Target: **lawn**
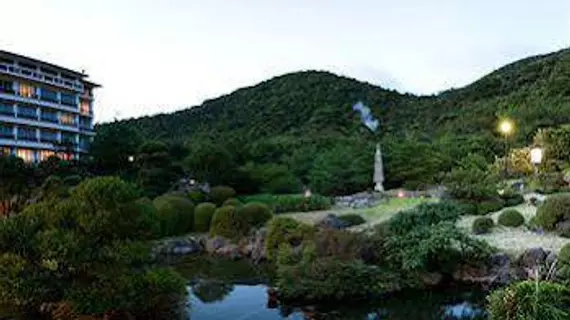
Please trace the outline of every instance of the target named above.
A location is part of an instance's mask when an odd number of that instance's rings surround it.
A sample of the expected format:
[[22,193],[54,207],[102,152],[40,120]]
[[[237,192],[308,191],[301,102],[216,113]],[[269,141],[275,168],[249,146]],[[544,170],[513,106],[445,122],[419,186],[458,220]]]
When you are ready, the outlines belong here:
[[351,214],[358,214],[365,218],[367,222],[364,227],[376,224],[387,220],[398,212],[412,208],[422,203],[438,201],[434,199],[424,198],[390,198],[390,199],[372,208],[354,209],[335,209],[319,211],[306,212],[290,213],[282,214],[282,216],[288,216],[306,223],[315,223],[330,213],[333,213],[338,215]]

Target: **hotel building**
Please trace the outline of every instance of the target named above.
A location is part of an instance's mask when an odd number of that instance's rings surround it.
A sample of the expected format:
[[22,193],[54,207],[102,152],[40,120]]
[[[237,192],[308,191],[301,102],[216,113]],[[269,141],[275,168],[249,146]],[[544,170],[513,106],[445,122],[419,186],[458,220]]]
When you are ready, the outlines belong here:
[[66,160],[77,159],[87,152],[94,135],[93,126],[93,90],[100,86],[87,80],[86,74],[20,55],[0,50],[0,153],[16,155],[28,162],[37,162],[42,161],[54,155]]

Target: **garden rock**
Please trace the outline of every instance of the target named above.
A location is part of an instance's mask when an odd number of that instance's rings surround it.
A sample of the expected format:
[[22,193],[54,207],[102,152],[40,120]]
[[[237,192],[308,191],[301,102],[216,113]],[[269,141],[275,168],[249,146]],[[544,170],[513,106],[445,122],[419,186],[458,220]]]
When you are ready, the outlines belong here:
[[348,225],[346,222],[340,219],[336,215],[331,213],[317,223],[316,226],[320,228],[338,230],[346,228]]
[[222,237],[218,236],[211,238],[206,241],[206,251],[211,254],[215,253],[216,251],[225,246],[228,244],[228,240]]
[[363,192],[351,195],[335,197],[334,200],[336,208],[351,208],[355,209],[362,208],[368,208],[376,206],[381,200],[381,196],[377,194],[370,192]]
[[511,259],[507,254],[503,253],[498,253],[491,256],[489,263],[490,264],[489,273],[492,279],[493,279],[492,284],[505,285],[510,283],[515,279],[514,275],[511,270]]
[[534,269],[544,264],[547,257],[549,253],[540,247],[535,248],[526,249],[519,259],[519,266],[526,269]]
[[565,237],[569,237],[570,235],[570,220],[566,220],[568,221],[563,221],[557,224],[556,226],[556,230],[558,234],[563,236]]
[[151,257],[156,260],[158,256],[181,256],[197,254],[203,252],[203,247],[200,243],[200,241],[192,237],[176,237],[178,238],[173,238],[161,240],[155,243],[151,252]]
[[215,251],[215,254],[229,259],[236,260],[242,258],[242,254],[240,249],[237,245],[233,244],[228,244],[220,248]]

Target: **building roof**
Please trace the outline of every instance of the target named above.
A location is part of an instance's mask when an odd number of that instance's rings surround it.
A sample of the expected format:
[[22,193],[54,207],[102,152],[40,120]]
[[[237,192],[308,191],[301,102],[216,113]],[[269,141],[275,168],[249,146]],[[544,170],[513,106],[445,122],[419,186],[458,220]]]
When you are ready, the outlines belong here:
[[[0,56],[6,56],[10,58],[21,60],[26,60],[33,63],[60,70],[74,75],[80,77],[84,79],[89,76],[83,72],[80,72],[47,62],[26,56],[11,52],[5,51],[0,49]],[[84,80],[83,81],[94,87],[100,87],[100,85]]]

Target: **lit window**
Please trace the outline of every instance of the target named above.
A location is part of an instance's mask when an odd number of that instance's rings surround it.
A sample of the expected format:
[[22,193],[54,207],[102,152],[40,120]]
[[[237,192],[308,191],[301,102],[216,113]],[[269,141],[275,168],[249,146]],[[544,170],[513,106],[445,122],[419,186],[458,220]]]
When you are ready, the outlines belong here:
[[66,113],[62,113],[60,116],[60,124],[65,125],[75,125],[75,119],[74,115]]
[[41,150],[39,153],[39,159],[40,161],[44,161],[48,159],[49,157],[54,156],[55,156],[55,152],[54,152],[50,150]]
[[80,108],[80,112],[85,115],[89,115],[91,112],[90,103],[87,101],[81,101]]
[[34,160],[34,151],[29,149],[17,149],[16,154],[16,155],[24,160],[24,161],[29,162],[33,162]]
[[25,83],[20,83],[19,88],[19,95],[26,98],[35,98],[36,96],[36,89],[35,87]]
[[10,155],[11,153],[11,149],[8,147],[0,147],[0,155]]
[[61,152],[57,154],[58,157],[63,160],[68,161],[73,160],[73,154]]

